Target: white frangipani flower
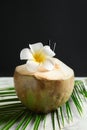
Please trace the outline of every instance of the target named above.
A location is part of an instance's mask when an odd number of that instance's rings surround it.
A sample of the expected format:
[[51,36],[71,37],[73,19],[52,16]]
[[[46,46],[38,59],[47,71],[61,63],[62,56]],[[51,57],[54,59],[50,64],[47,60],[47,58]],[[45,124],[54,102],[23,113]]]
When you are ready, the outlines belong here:
[[28,48],[23,49],[20,53],[20,59],[23,60],[27,60],[26,64],[27,68],[30,72],[34,72],[37,71],[40,66],[41,66],[47,70],[52,70],[54,67],[54,63],[52,59],[53,56],[55,56],[55,53],[51,50],[50,46],[47,45],[45,46],[44,47],[42,43],[36,43],[34,44],[29,44],[30,49]]

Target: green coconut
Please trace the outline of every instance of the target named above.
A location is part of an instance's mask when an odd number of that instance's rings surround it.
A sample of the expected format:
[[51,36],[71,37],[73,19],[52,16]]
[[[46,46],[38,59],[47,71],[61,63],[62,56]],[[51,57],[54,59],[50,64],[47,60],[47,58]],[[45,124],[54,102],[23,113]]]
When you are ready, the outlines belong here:
[[74,72],[71,68],[66,65],[61,61],[55,58],[53,58],[54,62],[55,62],[55,66],[53,70],[49,71],[44,70],[43,68],[38,68],[40,69],[36,72],[32,73],[27,70],[26,65],[27,64],[17,66],[15,69],[14,74],[14,83],[16,91],[17,94],[21,102],[30,110],[37,113],[47,113],[56,109],[64,104],[70,97],[73,91],[74,85]]

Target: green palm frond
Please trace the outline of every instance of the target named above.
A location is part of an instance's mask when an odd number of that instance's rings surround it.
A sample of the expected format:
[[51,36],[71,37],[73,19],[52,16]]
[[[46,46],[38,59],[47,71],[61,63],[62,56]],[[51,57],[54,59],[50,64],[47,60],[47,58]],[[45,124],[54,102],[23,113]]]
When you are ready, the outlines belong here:
[[[27,113],[27,116],[25,117],[24,126],[23,125],[22,130],[25,130],[28,125],[33,117],[33,114],[31,113]],[[26,122],[25,123],[25,121],[26,121]],[[19,124],[20,126],[20,123]]]
[[42,115],[38,115],[40,114],[36,115],[36,117],[34,125],[34,129],[32,130],[38,130],[39,125],[41,120],[42,120]]
[[55,130],[55,120],[54,116],[55,112],[53,112],[55,111],[51,112],[51,116],[52,122],[53,130]]
[[[42,122],[43,122],[43,130],[46,130],[46,119],[48,115],[49,114],[36,114],[28,110],[27,109],[26,107],[21,104],[23,103],[21,103],[16,95],[16,93],[14,87],[10,87],[8,88],[0,88],[0,130],[8,130],[13,127],[15,127],[15,130],[19,130],[20,129],[25,130],[30,124],[32,121],[33,129],[34,130],[39,130],[39,127]],[[56,130],[55,120],[57,120],[58,126],[60,130],[62,126],[64,127],[65,123],[66,119],[68,123],[72,121],[73,121],[73,113],[71,105],[72,101],[73,103],[76,108],[79,115],[82,115],[83,113],[83,100],[87,98],[87,91],[83,82],[84,81],[79,80],[75,80],[75,83],[73,92],[70,99],[62,106],[60,107],[56,110],[50,113],[51,114],[52,126],[53,130]]]
[[66,105],[66,112],[67,114],[68,122],[73,120],[72,112],[71,109],[69,101],[67,101],[65,105]]
[[60,129],[61,129],[61,125],[59,116],[59,112],[60,111],[56,110],[56,115],[59,128]]

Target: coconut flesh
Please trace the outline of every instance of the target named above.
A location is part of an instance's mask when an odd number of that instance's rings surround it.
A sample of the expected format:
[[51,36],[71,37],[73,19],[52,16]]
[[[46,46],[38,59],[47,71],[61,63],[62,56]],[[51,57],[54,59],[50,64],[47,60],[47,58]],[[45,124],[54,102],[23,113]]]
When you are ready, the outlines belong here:
[[29,72],[26,68],[26,64],[18,66],[15,68],[14,77],[14,83],[17,94],[22,103],[30,110],[37,113],[47,113],[58,108],[58,107],[63,105],[70,97],[72,93],[74,86],[74,71],[69,67],[59,60],[55,58],[53,58],[54,62],[55,62],[55,66],[53,70],[49,71],[48,71],[43,68],[39,68],[39,70],[38,71],[33,73]]

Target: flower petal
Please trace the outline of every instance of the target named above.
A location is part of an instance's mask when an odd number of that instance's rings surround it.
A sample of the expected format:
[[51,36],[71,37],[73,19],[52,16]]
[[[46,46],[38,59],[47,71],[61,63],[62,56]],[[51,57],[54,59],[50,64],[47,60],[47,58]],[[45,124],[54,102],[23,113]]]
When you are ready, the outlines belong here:
[[20,55],[20,59],[22,60],[33,59],[33,57],[29,49],[27,48],[25,48],[21,50]]
[[54,64],[52,60],[52,58],[49,58],[51,59],[47,59],[43,64],[43,67],[47,69],[48,70],[52,70],[54,68]]
[[31,61],[27,61],[26,66],[28,70],[28,71],[33,72],[37,71],[38,67],[39,67],[39,63],[32,60]]
[[29,45],[29,46],[32,52],[33,53],[37,51],[39,51],[43,48],[43,44],[39,42],[40,43],[30,44]]
[[43,49],[44,54],[46,54],[46,55],[51,57],[55,56],[54,50],[53,52],[50,47],[51,46],[44,46]]

